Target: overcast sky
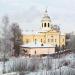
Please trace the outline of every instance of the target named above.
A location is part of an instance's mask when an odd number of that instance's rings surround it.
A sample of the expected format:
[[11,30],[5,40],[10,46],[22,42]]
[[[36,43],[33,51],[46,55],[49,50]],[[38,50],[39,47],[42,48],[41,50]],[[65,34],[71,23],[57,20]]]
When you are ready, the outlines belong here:
[[51,19],[55,24],[59,25],[62,31],[67,32],[75,31],[75,0],[0,0],[0,22],[1,20],[3,15],[8,15],[10,19],[10,23],[13,22],[17,22],[19,23],[21,28],[24,30],[26,29],[27,31],[29,27],[29,29],[34,29],[34,31],[37,27],[37,30],[40,26],[40,23],[43,15],[46,8],[48,9],[48,13],[51,18]]

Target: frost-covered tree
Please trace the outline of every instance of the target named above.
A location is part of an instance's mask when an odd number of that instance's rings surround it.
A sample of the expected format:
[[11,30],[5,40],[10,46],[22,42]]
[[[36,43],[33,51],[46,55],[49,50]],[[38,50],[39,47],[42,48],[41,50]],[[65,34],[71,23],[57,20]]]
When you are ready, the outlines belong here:
[[71,36],[71,34],[70,33],[66,33],[65,39],[66,37],[66,41],[65,44],[66,42],[66,47],[67,49],[71,47],[69,47]]
[[73,52],[75,48],[75,34],[71,33],[70,36],[69,41],[67,47],[68,45],[68,49],[71,49]]
[[10,30],[9,17],[8,16],[4,16],[2,20],[2,26],[3,24],[2,30],[3,34],[2,32],[2,37],[1,41],[2,45],[1,44],[2,48],[1,46],[2,51],[5,51],[6,55],[9,56],[11,51],[12,44],[11,39],[12,36]]
[[13,47],[15,55],[15,56],[19,56],[20,50],[20,46],[22,43],[22,37],[21,30],[18,23],[13,23],[11,26],[12,38],[11,39],[13,43],[13,46],[15,47]]
[[4,16],[2,20],[3,27],[2,30],[3,32],[1,42],[1,47],[3,55],[3,73],[5,73],[5,62],[8,55],[8,53],[10,49],[11,45],[10,47],[11,43],[10,45],[10,41],[9,37],[10,39],[9,35],[10,37],[9,30],[9,21],[8,16]]

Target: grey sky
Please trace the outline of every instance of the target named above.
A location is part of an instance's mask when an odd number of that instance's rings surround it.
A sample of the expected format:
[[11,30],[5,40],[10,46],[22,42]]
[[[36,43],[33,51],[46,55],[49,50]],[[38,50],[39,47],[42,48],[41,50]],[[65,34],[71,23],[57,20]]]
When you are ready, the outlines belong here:
[[62,31],[67,32],[75,31],[75,0],[0,0],[0,22],[1,20],[3,15],[8,15],[10,19],[10,22],[18,22],[23,30],[26,30],[24,29],[28,30],[29,29],[27,28],[32,29],[36,30],[35,29],[40,27],[40,25],[41,19],[44,13],[45,8],[48,8],[48,13],[54,23],[60,25]]

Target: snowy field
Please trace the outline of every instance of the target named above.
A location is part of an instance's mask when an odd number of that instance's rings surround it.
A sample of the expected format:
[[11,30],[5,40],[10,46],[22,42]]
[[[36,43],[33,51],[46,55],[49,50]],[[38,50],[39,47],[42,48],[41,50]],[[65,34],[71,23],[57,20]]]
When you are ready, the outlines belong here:
[[[6,62],[5,65],[6,74],[2,74],[3,70],[3,62],[0,62],[0,75],[75,75],[75,54],[69,54],[67,55],[60,58],[61,59],[56,58],[56,59],[52,57],[44,57],[40,58],[36,57],[28,58],[30,57],[24,58],[26,57],[19,57],[17,58],[13,57],[9,59],[10,60]],[[25,72],[22,74],[20,74],[21,72]]]

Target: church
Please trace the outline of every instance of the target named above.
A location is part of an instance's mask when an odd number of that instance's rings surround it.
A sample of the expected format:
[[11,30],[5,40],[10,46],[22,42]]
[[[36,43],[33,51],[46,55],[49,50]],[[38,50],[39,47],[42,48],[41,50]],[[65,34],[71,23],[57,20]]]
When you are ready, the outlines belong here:
[[64,45],[65,47],[65,34],[64,34],[60,31],[60,27],[56,25],[53,24],[51,18],[49,17],[47,9],[46,9],[44,13],[44,15],[41,20],[41,30],[38,32],[36,32],[32,34],[33,33],[29,34],[23,34],[22,38],[23,40],[23,45],[21,47],[24,49],[22,50],[26,50],[24,51],[28,53],[26,54],[34,55],[35,54],[39,55],[44,54],[50,54],[55,53],[55,47],[56,45],[62,47]]

